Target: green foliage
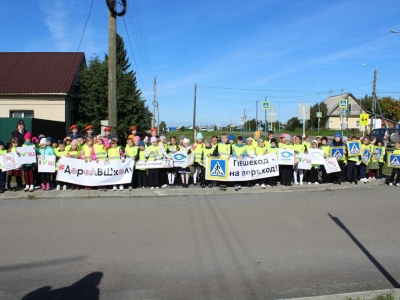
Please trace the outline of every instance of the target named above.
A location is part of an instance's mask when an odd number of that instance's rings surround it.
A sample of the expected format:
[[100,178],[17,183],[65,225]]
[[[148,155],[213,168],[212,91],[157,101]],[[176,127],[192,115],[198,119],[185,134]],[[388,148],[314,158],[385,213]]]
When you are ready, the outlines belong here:
[[363,108],[370,112],[372,111],[372,96],[366,95],[362,98],[358,99],[360,102]]
[[325,102],[321,102],[316,104],[311,107],[310,108],[310,119],[306,124],[309,129],[314,129],[318,128],[318,123],[317,112],[322,112],[322,115],[320,123],[320,129],[325,128],[328,121],[328,108]]
[[292,118],[288,120],[286,125],[285,129],[289,131],[294,131],[297,129],[295,128],[300,128],[301,126],[299,119],[296,117],[292,117]]
[[160,131],[168,129],[167,128],[167,126],[165,122],[163,121],[161,121],[159,125],[159,127]]
[[[137,87],[135,72],[129,70],[130,66],[123,40],[118,34],[117,37],[117,126],[118,134],[121,140],[125,140],[125,135],[129,133],[130,126],[135,125],[138,127],[138,132],[150,128],[152,114],[145,103],[145,99],[142,98],[141,92]],[[82,70],[79,79],[79,91],[81,98],[78,108],[77,113],[80,128],[84,128],[87,124],[93,124],[96,133],[100,131],[100,120],[108,120],[108,56],[106,55],[104,61],[101,61],[98,56],[90,59],[87,68]]]
[[257,127],[256,123],[256,119],[254,118],[250,120],[247,120],[245,123],[244,129],[245,128],[249,130],[257,130],[256,127]]

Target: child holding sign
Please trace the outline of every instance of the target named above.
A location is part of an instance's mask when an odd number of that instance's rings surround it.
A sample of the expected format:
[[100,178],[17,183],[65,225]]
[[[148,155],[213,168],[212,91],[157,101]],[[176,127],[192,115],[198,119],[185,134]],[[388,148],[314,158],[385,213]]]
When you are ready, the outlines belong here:
[[[1,165],[0,166],[0,193],[4,193],[5,188],[6,178],[7,172],[3,171]],[[0,140],[0,155],[8,153],[6,152],[8,151],[4,149],[4,142]]]
[[[22,189],[22,171],[19,167],[19,169],[9,170],[8,172],[7,183],[7,187],[8,191],[17,191],[21,189]],[[14,137],[12,137],[10,142],[11,146],[8,151],[9,152],[17,152],[18,142],[18,138]],[[15,189],[11,189],[11,180],[13,176],[15,176],[17,184],[14,188]]]
[[[34,164],[32,163],[30,164],[23,164],[22,167],[24,171],[24,178],[26,187],[25,187],[24,191],[27,192],[33,192],[34,190]],[[31,141],[31,136],[30,132],[26,132],[24,136],[25,143],[21,146],[24,147],[29,147],[34,148],[35,146]]]
[[[38,150],[39,154],[37,157],[38,159],[42,158],[40,157],[46,155],[51,155],[55,156],[55,154],[51,146],[47,144],[47,142],[46,138],[42,138],[40,141],[40,149]],[[41,186],[42,190],[50,191],[50,177],[51,173],[46,172],[42,172],[41,175]]]
[[[393,168],[392,171],[389,182],[389,186],[393,186],[395,184],[396,186],[400,186],[400,168]],[[400,142],[396,142],[395,148],[396,148],[393,152],[393,154],[398,155],[400,155]],[[395,176],[396,176],[396,180],[394,183],[394,181]],[[397,177],[396,175],[397,174]]]

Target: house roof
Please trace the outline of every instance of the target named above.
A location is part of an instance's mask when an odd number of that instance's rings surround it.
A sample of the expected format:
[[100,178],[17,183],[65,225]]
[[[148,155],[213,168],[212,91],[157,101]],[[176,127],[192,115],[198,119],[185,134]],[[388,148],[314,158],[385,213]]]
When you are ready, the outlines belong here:
[[350,115],[359,115],[360,111],[366,111],[365,109],[360,102],[356,99],[352,93],[344,93],[342,94],[336,95],[328,97],[325,101],[326,106],[327,104],[328,112],[328,116],[340,116],[339,99],[346,99],[348,100],[348,104],[356,104],[355,105],[356,107],[353,105],[353,109],[350,111]]
[[0,94],[16,94],[39,93],[69,93],[81,65],[86,60],[83,52],[15,52],[0,52]]

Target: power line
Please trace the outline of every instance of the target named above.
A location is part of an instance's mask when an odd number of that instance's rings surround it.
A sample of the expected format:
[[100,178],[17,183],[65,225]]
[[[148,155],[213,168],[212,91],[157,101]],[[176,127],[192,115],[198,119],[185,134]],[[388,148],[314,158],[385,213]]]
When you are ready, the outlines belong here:
[[139,71],[135,56],[133,50],[132,45],[130,39],[129,33],[126,25],[125,18],[124,16],[123,19],[127,34],[128,38],[128,39],[132,53],[133,58],[134,58],[135,65],[137,69],[137,71],[136,71],[139,76],[141,82],[144,89],[149,96],[150,94],[147,90],[145,86]]
[[87,19],[86,20],[82,34],[78,47],[77,51],[78,53],[83,39],[87,24],[89,20],[91,13],[94,1],[95,0],[92,0],[90,8]]

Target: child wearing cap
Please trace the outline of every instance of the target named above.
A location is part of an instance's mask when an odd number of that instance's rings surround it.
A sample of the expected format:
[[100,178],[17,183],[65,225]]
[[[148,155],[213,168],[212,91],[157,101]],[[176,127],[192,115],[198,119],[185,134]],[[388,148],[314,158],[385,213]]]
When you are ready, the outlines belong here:
[[[33,192],[34,190],[34,173],[35,165],[36,164],[33,163],[29,164],[24,164],[23,163],[22,168],[24,171],[24,178],[26,187],[25,187],[24,191],[27,192]],[[36,150],[36,149],[35,145],[31,142],[31,135],[29,131],[25,133],[24,138],[25,142],[23,143],[22,147],[30,147]]]
[[[57,174],[59,169],[59,165],[61,157],[63,157],[67,156],[68,152],[65,148],[66,144],[63,140],[59,144],[59,145],[58,149],[55,149],[54,152],[56,156],[55,177],[57,177]],[[63,185],[63,190],[67,190],[67,185],[63,182],[56,180],[56,190],[59,191],[61,190],[61,185]]]
[[187,156],[187,166],[179,168],[179,173],[181,174],[182,186],[182,187],[187,188],[189,187],[190,168],[194,161],[194,156],[191,149],[190,144],[190,140],[186,138],[183,140],[183,144],[180,148],[180,151],[185,152]]
[[[173,156],[176,152],[180,151],[180,147],[177,143],[177,140],[175,136],[171,136],[170,138],[170,142],[168,146],[167,151],[170,156]],[[168,168],[167,173],[168,181],[170,189],[175,187],[175,183],[176,173],[179,171],[177,167],[172,167],[174,168]]]
[[303,171],[305,170],[298,168],[298,164],[300,160],[300,154],[302,154],[307,152],[307,148],[306,147],[302,142],[302,137],[298,134],[295,138],[293,147],[296,159],[294,168],[293,172],[294,184],[297,185],[303,185],[303,175],[304,177]]
[[[292,185],[292,181],[293,169],[294,165],[280,165],[281,179],[281,185],[290,186]],[[280,147],[282,149],[294,149],[293,145],[291,142],[291,136],[288,134],[283,134],[282,138],[283,142]],[[296,160],[295,158],[295,162],[296,164]]]
[[235,138],[233,134],[230,134],[228,137],[228,142],[232,145],[234,145],[235,141]]
[[[107,150],[108,156],[106,160],[112,163],[115,162],[121,161],[124,162],[125,160],[125,156],[123,150],[121,149],[117,146],[117,142],[115,140],[111,140],[110,145],[109,143],[110,147]],[[120,184],[119,188],[120,192],[124,190],[124,186]],[[115,185],[113,185],[113,191],[117,191],[117,186]]]
[[[144,141],[140,140],[138,143],[138,147],[139,147],[135,160],[138,161],[142,161],[147,162],[148,157],[150,154],[146,148],[145,145]],[[148,188],[148,184],[147,169],[142,168],[144,169],[137,169],[138,181],[138,187],[141,188]]]
[[[339,184],[340,186],[343,179],[343,177],[345,170],[346,160],[346,156],[344,155],[342,159],[340,160],[338,160],[339,168],[340,166],[341,171],[333,173],[332,174],[332,179],[334,184]],[[334,136],[334,138],[330,145],[331,149],[333,147],[343,147],[345,148],[346,145],[342,140],[341,134],[338,132],[336,132]],[[347,150],[343,150],[345,155],[345,151]]]
[[79,135],[78,132],[78,126],[75,124],[71,125],[70,128],[71,132],[67,135],[72,139],[77,139]]
[[258,146],[258,139],[260,139],[260,131],[255,131],[253,135],[254,137],[252,141],[254,149],[255,148]]
[[93,137],[95,137],[93,133],[93,126],[90,124],[85,127],[86,135],[84,137],[85,141],[87,137],[95,138]]
[[211,189],[213,186],[211,181],[205,179],[206,176],[205,171],[206,173],[205,165],[207,162],[207,157],[210,157],[212,154],[214,150],[210,139],[206,139],[202,153],[201,164],[201,171],[200,175],[201,183],[201,187],[204,188],[205,188],[207,184]]
[[[43,137],[40,141],[40,147],[39,149],[37,158],[41,160],[41,156],[55,156],[55,154],[52,148],[47,143],[47,139]],[[51,184],[50,179],[51,173],[47,172],[41,172],[41,186],[42,190],[44,190],[49,191],[51,187],[50,184]]]
[[[221,142],[217,144],[212,155],[220,158],[229,159],[232,155],[232,145],[228,143],[228,136],[226,133],[222,133],[221,136]],[[221,188],[219,189],[225,191],[227,187],[225,183],[223,182],[221,182],[219,187]]]
[[[0,163],[0,193],[4,193],[6,182],[6,180],[7,172],[2,170],[2,167]],[[0,155],[8,153],[7,152],[7,150],[3,148],[5,146],[3,141],[1,139],[0,142]]]
[[203,136],[201,132],[196,133],[196,141],[192,146],[193,153],[194,157],[194,166],[193,181],[193,185],[197,187],[197,178],[201,171],[201,167],[200,163],[202,159],[203,150],[204,146],[203,141]]
[[[349,183],[353,183],[357,185],[358,183],[357,179],[358,173],[358,169],[360,162],[360,156],[348,156],[347,161],[346,174],[346,178]],[[357,141],[357,137],[355,136],[350,136],[350,141]]]
[[[107,151],[110,146],[108,139],[103,139],[102,135],[98,135],[96,141],[91,150],[91,156],[93,161],[94,159],[97,163],[106,161],[107,157]],[[101,191],[107,191],[107,187],[105,186],[99,186],[98,190]]]
[[[22,189],[22,171],[20,165],[18,169],[10,170],[8,171],[7,184],[7,189],[10,191],[17,191]],[[17,137],[13,137],[10,141],[10,147],[7,152],[17,152],[18,143],[18,139]],[[12,190],[11,186],[11,183],[12,177],[16,178],[16,185]]]
[[[318,179],[318,173],[320,166],[319,164],[312,164],[309,174],[308,179],[308,184],[319,184]],[[318,142],[317,140],[313,140],[311,143],[311,149],[318,149]]]
[[[128,159],[135,160],[139,147],[138,148],[138,143],[141,137],[137,136],[133,137],[134,136],[130,135],[127,140],[127,143],[125,149],[125,155],[126,159]],[[132,188],[137,188],[137,171],[135,168],[132,177],[131,182],[128,188],[130,190],[134,189]]]

